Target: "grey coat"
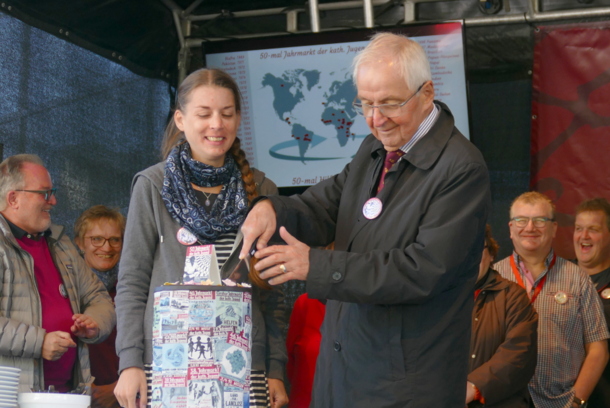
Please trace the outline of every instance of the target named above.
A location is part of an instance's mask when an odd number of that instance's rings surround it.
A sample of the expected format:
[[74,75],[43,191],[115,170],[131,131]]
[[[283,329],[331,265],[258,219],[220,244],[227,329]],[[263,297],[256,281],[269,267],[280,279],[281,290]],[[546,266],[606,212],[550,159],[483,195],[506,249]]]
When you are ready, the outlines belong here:
[[483,247],[485,225],[490,208],[489,175],[481,153],[460,134],[447,107],[439,102],[441,113],[431,129],[386,175],[384,188],[378,196],[383,203],[383,211],[376,219],[363,217],[362,206],[372,196],[384,161],[383,145],[371,135],[364,140],[354,158],[339,174],[312,187],[300,196],[270,198],[278,214],[278,225],[284,225],[299,239],[312,246],[324,246],[335,240],[335,251],[311,249],[309,256],[310,267],[306,285],[309,297],[328,300],[315,376],[312,406],[364,408],[464,407],[473,296],[472,292]]
[[[42,311],[36,283],[31,255],[20,247],[4,217],[0,215],[0,277],[2,284],[0,288],[0,365],[21,368],[19,392],[28,391],[32,388],[44,388],[42,348],[46,332],[42,327]],[[90,339],[78,339],[78,356],[72,380],[76,386],[81,382],[89,383],[93,381],[90,373],[89,354],[85,343],[97,343],[104,340],[115,326],[114,306],[104,286],[87,265],[70,240],[64,233],[64,227],[57,225],[51,225],[51,235],[46,238],[53,260],[59,271],[69,297],[72,311],[89,315],[98,323],[100,330],[98,337]]]
[[[161,162],[137,174],[134,178],[124,243],[120,264],[116,299],[116,309],[118,318],[116,347],[120,360],[119,368],[141,367],[152,362],[153,297],[155,288],[167,282],[176,282],[182,280],[187,247],[177,242],[176,235],[181,226],[169,214],[161,197],[165,163]],[[284,379],[285,365],[287,358],[284,336],[285,310],[282,293],[278,290],[266,291],[253,287],[253,326],[252,369],[265,370],[270,378]],[[259,171],[253,169],[258,191],[262,195],[277,194],[277,187]],[[236,266],[242,235],[238,235],[233,253],[223,266],[222,272]]]

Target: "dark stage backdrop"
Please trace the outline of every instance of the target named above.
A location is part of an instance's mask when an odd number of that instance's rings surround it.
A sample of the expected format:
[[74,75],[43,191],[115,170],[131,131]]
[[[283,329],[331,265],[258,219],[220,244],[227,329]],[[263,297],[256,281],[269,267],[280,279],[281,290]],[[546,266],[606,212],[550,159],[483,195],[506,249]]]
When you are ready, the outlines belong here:
[[42,158],[50,172],[57,191],[58,204],[52,211],[53,222],[67,226],[71,237],[73,223],[81,212],[92,205],[101,204],[120,208],[125,214],[129,201],[131,181],[135,173],[159,161],[159,145],[170,107],[169,87],[166,82],[142,77],[107,59],[24,23],[9,15],[0,12],[0,87],[2,94],[0,101],[0,142],[3,146],[3,158],[20,153],[37,154]]
[[608,157],[610,150],[610,56],[607,49],[610,42],[610,24],[606,22],[585,24],[538,27],[535,38],[532,119],[531,172],[531,188],[551,196],[557,207],[558,233],[554,244],[559,255],[569,259],[574,258],[572,238],[575,208],[582,200],[599,196],[610,199],[610,161]]

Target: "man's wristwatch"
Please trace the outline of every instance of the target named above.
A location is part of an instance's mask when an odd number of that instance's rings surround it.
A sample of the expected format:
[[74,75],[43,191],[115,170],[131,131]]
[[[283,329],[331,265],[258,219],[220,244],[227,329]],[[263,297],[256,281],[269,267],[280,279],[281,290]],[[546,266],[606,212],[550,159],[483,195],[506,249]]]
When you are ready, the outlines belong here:
[[585,407],[586,405],[586,401],[580,398],[575,395],[574,395],[573,399],[573,403],[580,407]]

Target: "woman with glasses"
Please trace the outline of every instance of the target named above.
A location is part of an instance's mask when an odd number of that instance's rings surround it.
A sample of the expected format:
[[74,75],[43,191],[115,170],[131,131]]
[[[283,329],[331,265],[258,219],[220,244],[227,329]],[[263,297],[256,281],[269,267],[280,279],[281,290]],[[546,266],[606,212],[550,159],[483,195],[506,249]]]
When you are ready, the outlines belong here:
[[[118,275],[118,263],[120,259],[126,220],[120,212],[102,205],[96,205],[84,211],[77,220],[74,227],[75,241],[81,252],[87,264],[103,283],[114,301],[116,293],[116,286]],[[91,367],[91,371],[95,379],[92,391],[92,408],[115,407],[119,406],[113,392],[118,378],[119,361],[115,349],[116,327],[104,342],[94,345],[89,345]]]
[[537,355],[537,334],[538,318],[525,291],[519,286],[502,278],[499,273],[490,267],[500,247],[491,235],[491,228],[487,224],[485,234],[485,243],[474,293],[475,303],[472,318],[472,333],[470,351],[470,372],[468,376],[466,404],[470,407],[519,408],[529,408],[529,395],[527,385],[535,371]]
[[[152,382],[153,349],[152,345],[153,309],[152,295],[155,288],[167,282],[182,282],[188,247],[195,245],[214,245],[221,276],[227,276],[237,263],[241,241],[240,226],[253,199],[258,196],[277,194],[277,187],[263,173],[250,167],[237,137],[241,110],[240,92],[234,80],[222,70],[202,69],[189,74],[177,90],[175,112],[166,130],[162,148],[164,161],[137,174],[134,179],[116,301],[118,321],[117,352],[120,358],[120,377],[115,393],[121,406],[135,408],[136,396],[149,398]],[[284,406],[288,400],[283,382],[287,357],[283,334],[285,323],[283,296],[278,290],[264,290],[253,285],[252,318],[252,339],[249,407],[268,407],[267,385],[273,408]]]

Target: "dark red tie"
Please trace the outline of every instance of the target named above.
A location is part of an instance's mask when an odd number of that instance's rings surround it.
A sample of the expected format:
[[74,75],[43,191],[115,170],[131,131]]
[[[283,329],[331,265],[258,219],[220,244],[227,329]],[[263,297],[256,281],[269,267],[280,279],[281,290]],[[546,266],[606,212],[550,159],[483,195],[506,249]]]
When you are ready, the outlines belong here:
[[385,177],[394,164],[398,161],[400,157],[404,155],[403,151],[399,149],[395,151],[389,152],[386,153],[384,164],[377,190],[377,194],[383,189],[384,185]]

